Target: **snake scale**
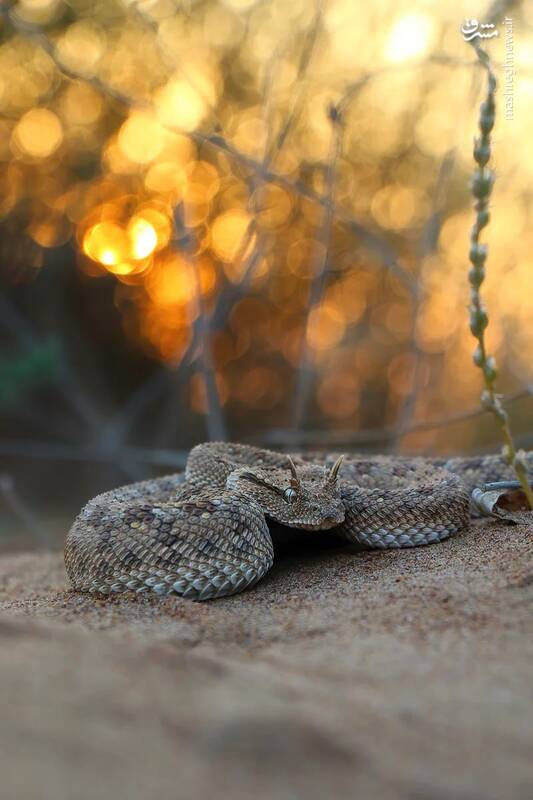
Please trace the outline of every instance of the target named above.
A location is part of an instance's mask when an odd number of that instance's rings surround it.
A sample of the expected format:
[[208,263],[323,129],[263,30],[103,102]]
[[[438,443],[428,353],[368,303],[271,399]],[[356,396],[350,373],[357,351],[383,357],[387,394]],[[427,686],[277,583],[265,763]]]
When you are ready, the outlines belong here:
[[[152,591],[160,595],[175,594],[198,601],[231,595],[255,584],[272,567],[274,552],[269,525],[276,524],[300,530],[303,538],[315,531],[330,530],[332,535],[373,548],[405,548],[441,541],[468,525],[471,490],[481,483],[513,477],[500,456],[442,459],[379,456],[342,456],[338,453],[285,455],[247,445],[224,443],[205,443],[191,449],[184,473],[133,484],[96,496],[81,511],[68,534],[65,546],[65,564],[72,587],[77,591],[103,593]],[[530,474],[533,467],[533,452],[527,455]]]

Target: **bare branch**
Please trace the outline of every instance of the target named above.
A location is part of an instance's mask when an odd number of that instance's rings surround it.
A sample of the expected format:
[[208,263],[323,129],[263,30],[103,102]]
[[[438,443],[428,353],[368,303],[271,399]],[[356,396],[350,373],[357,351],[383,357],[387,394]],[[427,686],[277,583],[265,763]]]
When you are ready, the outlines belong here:
[[[396,426],[397,434],[391,444],[398,448],[404,430],[409,429],[416,410],[422,370],[424,359],[424,353],[417,343],[416,336],[416,330],[421,300],[421,294],[418,284],[413,297],[414,306],[412,314],[412,321],[410,342],[413,359],[413,371],[410,391],[406,395],[397,417]],[[433,195],[433,206],[432,211],[423,229],[420,246],[419,261],[419,268],[422,261],[436,251],[439,236],[442,225],[445,189],[452,174],[456,156],[456,150],[450,150],[443,158]]]
[[194,256],[193,229],[186,224],[186,211],[183,205],[175,210],[174,217],[176,226],[181,227],[188,243],[187,254],[190,266],[194,276],[195,290],[193,301],[194,305],[194,315],[197,321],[198,336],[200,348],[200,358],[206,401],[206,421],[209,440],[227,440],[227,435],[225,422],[217,384],[213,359],[210,323],[202,294],[201,282]]
[[7,457],[38,459],[61,461],[106,462],[120,465],[124,461],[142,464],[179,468],[185,465],[188,452],[181,450],[171,450],[124,446],[119,448],[106,448],[100,444],[94,445],[74,445],[28,439],[14,440],[5,439],[0,441],[0,455]]
[[309,339],[311,316],[318,308],[324,291],[329,261],[331,234],[333,224],[334,192],[337,163],[342,149],[343,125],[336,106],[331,106],[328,112],[332,128],[331,135],[330,149],[325,179],[326,192],[328,203],[324,210],[321,228],[317,241],[320,246],[317,250],[317,255],[313,271],[314,275],[309,295],[303,332],[303,342],[295,396],[295,403],[293,423],[294,427],[298,428],[302,425],[308,405],[312,373],[312,354]]
[[[479,406],[463,412],[415,423],[400,429],[396,426],[385,426],[377,428],[370,428],[357,431],[345,430],[299,431],[292,429],[273,430],[260,437],[260,441],[267,446],[294,446],[317,447],[338,446],[342,447],[370,445],[374,443],[385,443],[398,436],[416,432],[424,432],[444,428],[479,417],[487,413],[487,409]],[[533,384],[503,398],[502,402],[508,405],[533,395]]]

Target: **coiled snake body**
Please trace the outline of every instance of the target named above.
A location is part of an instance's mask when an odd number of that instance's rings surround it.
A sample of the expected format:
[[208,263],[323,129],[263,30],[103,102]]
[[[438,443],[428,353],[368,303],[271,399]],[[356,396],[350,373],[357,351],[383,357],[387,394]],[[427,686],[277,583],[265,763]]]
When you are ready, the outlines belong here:
[[[513,477],[500,457],[429,459],[380,456],[343,458],[336,453],[289,456],[245,445],[208,442],[192,449],[184,473],[129,485],[95,497],[82,510],[68,534],[65,547],[65,564],[73,589],[86,592],[153,591],[162,595],[172,593],[200,601],[234,594],[256,583],[272,566],[274,552],[268,524],[273,522],[301,530],[302,538],[317,530],[331,530],[331,534],[373,548],[404,548],[441,541],[468,524],[470,491],[479,483]],[[533,467],[533,455],[528,453],[528,467]]]

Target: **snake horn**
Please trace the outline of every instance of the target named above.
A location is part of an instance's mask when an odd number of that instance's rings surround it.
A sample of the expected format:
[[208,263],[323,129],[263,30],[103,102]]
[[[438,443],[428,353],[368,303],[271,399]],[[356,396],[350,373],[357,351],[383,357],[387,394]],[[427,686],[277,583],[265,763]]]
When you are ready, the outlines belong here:
[[341,455],[336,461],[331,470],[328,476],[327,481],[333,483],[337,480],[338,474],[343,462],[345,456]]
[[299,487],[300,481],[297,472],[296,467],[290,455],[287,456],[289,462],[289,466],[291,473],[292,478],[291,479],[291,487],[295,488]]

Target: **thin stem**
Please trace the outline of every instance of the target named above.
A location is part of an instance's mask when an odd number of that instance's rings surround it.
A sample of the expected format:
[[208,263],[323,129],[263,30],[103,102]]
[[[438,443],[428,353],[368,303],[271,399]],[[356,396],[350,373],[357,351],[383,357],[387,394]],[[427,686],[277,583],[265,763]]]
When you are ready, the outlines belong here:
[[304,421],[309,399],[312,376],[312,362],[313,354],[309,339],[312,314],[319,309],[326,282],[330,258],[330,246],[334,220],[334,197],[337,163],[341,153],[344,127],[342,119],[336,106],[332,105],[328,110],[328,114],[331,125],[331,141],[325,177],[326,194],[328,198],[328,203],[324,208],[322,222],[317,241],[316,262],[314,266],[314,273],[309,295],[303,331],[304,336],[297,380],[293,423],[293,427],[297,429],[301,427]]
[[488,80],[487,96],[480,107],[479,127],[480,135],[474,145],[474,159],[477,165],[472,181],[472,193],[475,199],[474,205],[476,216],[471,231],[469,256],[472,267],[469,272],[469,279],[471,290],[470,317],[470,329],[478,343],[473,356],[474,362],[482,371],[485,387],[481,397],[482,405],[493,414],[499,426],[503,440],[502,454],[507,463],[513,468],[520,483],[529,505],[533,510],[533,492],[529,484],[527,466],[523,451],[516,451],[510,427],[509,417],[495,388],[497,374],[495,358],[488,352],[485,335],[489,320],[487,312],[483,304],[480,290],[486,276],[485,265],[488,253],[488,245],[480,243],[480,233],[488,224],[490,219],[489,202],[494,182],[494,173],[487,167],[491,154],[491,134],[495,119],[495,95],[497,82],[488,55],[477,45],[476,50],[480,63],[486,71]]

